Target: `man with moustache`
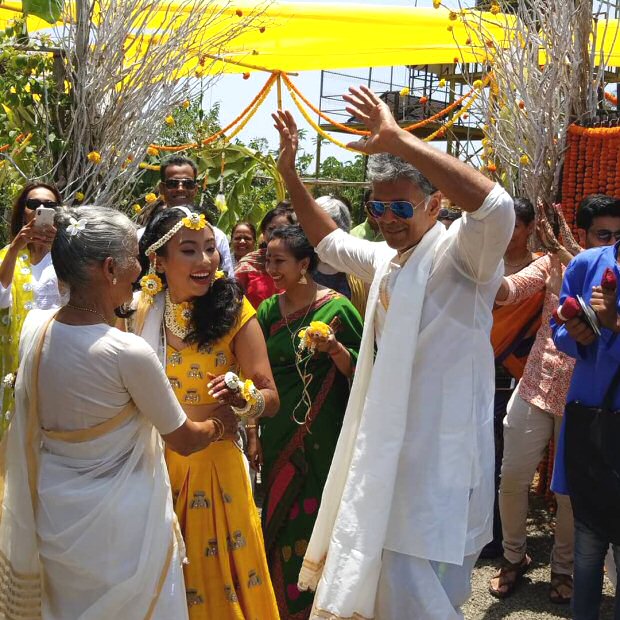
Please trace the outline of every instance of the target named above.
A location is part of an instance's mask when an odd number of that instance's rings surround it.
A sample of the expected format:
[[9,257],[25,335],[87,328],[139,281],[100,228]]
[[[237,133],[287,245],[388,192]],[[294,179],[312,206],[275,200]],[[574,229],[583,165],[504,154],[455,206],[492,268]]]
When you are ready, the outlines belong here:
[[[349,110],[371,131],[368,138],[351,146],[369,154],[368,171],[373,195],[366,205],[369,216],[375,219],[386,243],[374,243],[354,238],[338,228],[306,190],[294,167],[299,133],[291,114],[280,111],[274,118],[282,141],[279,165],[299,221],[322,261],[371,283],[362,344],[349,403],[314,531],[308,546],[298,586],[317,590],[311,619],[356,617],[395,620],[405,618],[455,620],[462,617],[459,607],[469,598],[471,570],[482,547],[491,540],[494,466],[493,429],[493,355],[489,340],[493,303],[503,272],[502,258],[515,226],[512,200],[505,191],[470,166],[429,146],[398,126],[386,105],[371,90],[362,87],[345,97]],[[443,195],[461,207],[464,215],[448,229],[436,221]]]
[[[160,208],[180,206],[193,205],[198,191],[197,174],[198,170],[194,161],[189,158],[177,155],[169,158],[162,162],[160,169],[160,179],[159,188],[160,194],[165,202],[146,216],[149,221],[157,213]],[[234,270],[228,240],[224,232],[212,225],[215,236],[216,246],[220,256],[220,268],[230,277],[234,277]]]

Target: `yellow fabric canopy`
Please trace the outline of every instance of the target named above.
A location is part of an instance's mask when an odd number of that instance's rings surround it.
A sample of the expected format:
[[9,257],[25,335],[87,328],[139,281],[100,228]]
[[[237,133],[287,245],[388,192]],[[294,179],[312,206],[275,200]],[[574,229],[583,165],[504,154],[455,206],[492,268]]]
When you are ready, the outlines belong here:
[[[465,13],[466,27],[460,16],[452,21],[448,9],[409,8],[400,6],[335,4],[300,4],[274,3],[266,7],[253,27],[244,31],[224,49],[211,49],[204,43],[240,19],[236,13],[239,9],[245,16],[260,4],[242,0],[222,9],[217,18],[213,20],[212,3],[196,1],[197,6],[206,5],[202,19],[206,22],[199,39],[188,45],[185,72],[191,75],[198,67],[205,54],[224,56],[229,60],[274,71],[332,70],[382,66],[451,64],[457,62],[483,62],[491,59],[493,51],[487,44],[490,39],[497,45],[505,45],[510,34],[511,16],[471,11]],[[149,46],[157,43],[157,37],[165,36],[166,29],[175,27],[180,15],[189,14],[187,3],[161,2],[162,9],[149,14],[146,31],[129,36],[126,51],[127,60],[135,60],[148,53]],[[618,20],[597,23],[597,52],[603,52],[606,66],[620,67],[620,41]],[[19,16],[21,1],[0,1],[0,28],[4,27],[9,19]],[[50,26],[37,18],[28,18],[28,27],[31,32]],[[225,62],[225,72],[245,72],[253,69]],[[476,30],[485,32],[482,36],[472,35]],[[222,68],[216,63],[215,70]]]

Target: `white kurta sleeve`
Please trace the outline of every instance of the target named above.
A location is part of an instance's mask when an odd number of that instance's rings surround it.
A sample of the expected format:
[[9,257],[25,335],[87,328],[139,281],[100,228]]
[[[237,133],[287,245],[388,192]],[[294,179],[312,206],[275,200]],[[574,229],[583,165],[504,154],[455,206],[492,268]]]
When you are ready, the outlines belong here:
[[227,237],[223,231],[216,227],[213,227],[217,249],[220,255],[220,269],[224,271],[229,278],[234,277],[234,269],[231,256],[229,244]]
[[133,401],[139,410],[150,419],[153,424],[162,435],[170,433],[178,428],[185,422],[187,417],[177,400],[159,360],[150,346],[137,336],[119,355],[119,368],[122,380]]
[[461,271],[471,279],[480,283],[488,282],[495,274],[501,261],[514,230],[515,218],[513,200],[502,187],[496,184],[488,195],[479,209],[473,212],[464,213],[452,247],[452,254]]
[[379,255],[389,253],[389,249],[386,243],[376,243],[354,237],[340,229],[336,229],[320,241],[315,249],[320,259],[338,271],[353,274],[368,283],[372,282],[375,272]]

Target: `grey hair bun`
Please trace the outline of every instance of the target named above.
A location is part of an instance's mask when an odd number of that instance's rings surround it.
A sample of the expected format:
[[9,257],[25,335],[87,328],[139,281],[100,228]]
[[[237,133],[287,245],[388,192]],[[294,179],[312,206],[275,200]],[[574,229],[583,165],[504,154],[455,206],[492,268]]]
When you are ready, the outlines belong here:
[[[136,251],[136,227],[129,218],[117,210],[109,208],[92,206],[81,206],[76,208],[65,207],[58,210],[55,217],[57,233],[51,248],[52,261],[58,278],[72,287],[80,288],[89,284],[91,268],[96,264],[103,262],[107,257],[112,257],[122,265],[127,263]],[[78,221],[83,220],[84,226],[73,236],[70,231],[72,220]]]

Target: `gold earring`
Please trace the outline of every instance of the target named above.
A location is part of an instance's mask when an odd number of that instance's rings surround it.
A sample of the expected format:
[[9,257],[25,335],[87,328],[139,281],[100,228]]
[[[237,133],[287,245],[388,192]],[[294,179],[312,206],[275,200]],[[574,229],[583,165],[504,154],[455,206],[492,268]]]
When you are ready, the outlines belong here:
[[298,281],[299,284],[305,285],[307,284],[307,280],[305,276],[306,270],[304,269],[302,269],[300,278]]
[[115,285],[117,284],[117,279],[115,276],[112,281],[112,284]]

